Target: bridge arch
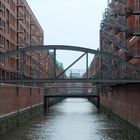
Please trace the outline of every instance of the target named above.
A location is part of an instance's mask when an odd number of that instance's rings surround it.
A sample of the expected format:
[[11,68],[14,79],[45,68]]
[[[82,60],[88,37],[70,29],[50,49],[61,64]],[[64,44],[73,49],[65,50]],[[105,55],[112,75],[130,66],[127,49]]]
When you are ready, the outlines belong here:
[[134,69],[138,71],[140,71],[140,67],[134,65],[126,61],[125,60],[118,57],[110,54],[106,52],[103,52],[101,51],[88,48],[76,46],[66,45],[36,45],[38,46],[34,46],[25,48],[19,48],[21,49],[5,52],[0,54],[0,59],[6,58],[12,56],[20,54],[23,52],[33,52],[45,50],[67,50],[71,51],[84,52],[86,53],[99,55],[107,58],[110,59],[114,60],[125,65]]

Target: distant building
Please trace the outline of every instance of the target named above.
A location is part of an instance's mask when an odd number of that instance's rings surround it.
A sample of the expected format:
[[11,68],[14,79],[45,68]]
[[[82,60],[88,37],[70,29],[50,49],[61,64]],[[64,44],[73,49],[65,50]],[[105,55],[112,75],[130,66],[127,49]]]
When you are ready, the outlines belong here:
[[71,72],[73,73],[70,73],[70,77],[73,78],[80,78],[80,73],[76,72],[78,73],[74,72]]

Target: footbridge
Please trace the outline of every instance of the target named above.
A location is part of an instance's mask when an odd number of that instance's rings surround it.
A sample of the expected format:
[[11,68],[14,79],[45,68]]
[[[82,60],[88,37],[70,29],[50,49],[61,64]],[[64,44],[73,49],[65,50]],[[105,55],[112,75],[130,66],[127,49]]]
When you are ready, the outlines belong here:
[[99,94],[91,93],[90,94],[85,92],[79,94],[75,93],[69,94],[64,93],[54,94],[46,94],[44,97],[44,110],[47,111],[49,107],[49,99],[54,98],[63,98],[61,99],[70,98],[85,98],[89,99],[92,98],[96,98],[97,105],[96,103],[96,105],[99,110],[100,108],[100,98]]
[[[38,46],[34,46],[25,48],[21,48],[17,50],[10,51],[1,53],[0,56],[0,60],[5,59],[9,57],[17,57],[17,58],[19,62],[18,76],[16,77],[8,78],[10,77],[3,78],[2,76],[0,79],[0,83],[14,83],[12,84],[19,83],[24,83],[28,84],[33,83],[76,83],[140,83],[140,78],[136,76],[132,78],[125,78],[127,77],[121,78],[104,78],[100,76],[98,78],[94,78],[94,76],[90,75],[89,76],[88,69],[89,61],[88,54],[91,54],[107,58],[112,60],[116,62],[126,66],[130,68],[135,72],[139,74],[140,72],[140,67],[137,66],[130,63],[124,59],[122,59],[114,55],[109,53],[87,48],[75,46],[61,45],[40,45]],[[54,64],[52,69],[50,70],[53,71],[53,76],[45,78],[46,77],[41,77],[37,75],[37,76],[25,78],[24,74],[25,66],[24,59],[25,54],[33,54],[39,51],[47,52],[46,53],[50,51],[51,49],[53,52],[53,62]],[[57,64],[56,56],[57,50],[64,50],[71,51],[82,52],[83,54],[76,59],[76,60],[60,73],[58,74],[57,74],[56,62]],[[84,56],[86,56],[86,69],[85,76],[80,78],[74,78],[72,77],[70,78],[66,76],[61,76],[65,74],[68,69],[69,69],[83,57]],[[36,68],[38,65],[38,63],[35,65],[37,65]],[[100,74],[101,70],[99,73]]]
[[74,94],[68,94],[62,93],[60,94],[48,94],[43,97],[48,98],[89,98],[93,97],[91,98],[98,97],[100,96],[97,94],[90,93],[92,94],[86,93],[78,94],[72,93]]

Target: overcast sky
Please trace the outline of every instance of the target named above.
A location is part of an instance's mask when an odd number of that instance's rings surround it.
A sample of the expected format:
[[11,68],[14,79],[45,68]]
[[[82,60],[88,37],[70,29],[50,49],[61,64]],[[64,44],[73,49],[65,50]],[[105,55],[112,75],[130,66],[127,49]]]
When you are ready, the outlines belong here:
[[[102,14],[107,6],[107,0],[35,0],[27,0],[27,1],[31,7],[37,18],[44,30],[45,36],[45,44],[57,44],[73,45],[90,48],[97,49],[99,46],[99,35],[100,23],[102,19]],[[58,52],[57,57],[59,61],[63,62],[64,66],[67,67],[70,63],[72,61],[78,57],[78,53],[62,52]],[[73,67],[75,69],[83,69],[84,60],[81,60],[78,64]]]

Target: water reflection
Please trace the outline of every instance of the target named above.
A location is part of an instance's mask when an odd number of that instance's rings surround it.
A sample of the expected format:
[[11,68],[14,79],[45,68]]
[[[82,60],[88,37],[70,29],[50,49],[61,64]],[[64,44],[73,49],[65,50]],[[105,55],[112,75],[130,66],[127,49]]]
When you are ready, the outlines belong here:
[[97,110],[96,107],[89,102],[85,99],[67,99],[63,101],[63,102],[56,105],[52,106],[47,114],[31,121],[23,126],[8,133],[1,137],[0,136],[0,140],[128,140],[128,138],[125,132],[120,129],[116,124],[108,120],[108,118]]

